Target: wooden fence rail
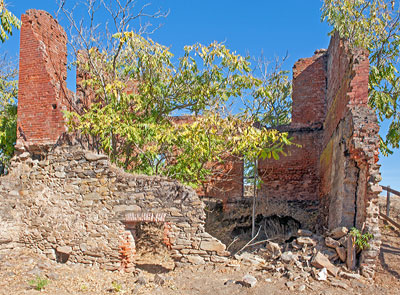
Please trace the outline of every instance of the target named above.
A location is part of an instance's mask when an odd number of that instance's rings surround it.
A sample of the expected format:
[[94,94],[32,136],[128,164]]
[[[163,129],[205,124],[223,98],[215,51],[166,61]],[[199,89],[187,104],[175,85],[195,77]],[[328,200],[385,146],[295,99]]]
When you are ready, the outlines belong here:
[[395,227],[398,229],[396,230],[400,230],[400,224],[398,223],[394,220],[382,213],[381,212],[379,216],[384,220],[390,223]]
[[381,186],[383,190],[385,190],[387,193],[386,213],[386,215],[381,212],[380,215],[381,218],[390,223],[399,230],[400,230],[400,224],[398,223],[394,220],[389,217],[390,215],[390,205],[391,193],[395,195],[400,197],[400,192],[393,189],[388,186]]

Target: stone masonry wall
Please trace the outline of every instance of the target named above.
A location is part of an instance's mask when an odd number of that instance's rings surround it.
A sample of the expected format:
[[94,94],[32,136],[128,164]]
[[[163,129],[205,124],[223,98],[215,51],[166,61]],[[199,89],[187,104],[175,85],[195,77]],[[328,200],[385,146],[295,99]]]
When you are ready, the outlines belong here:
[[202,264],[208,261],[215,262],[222,262],[228,253],[222,243],[204,231],[205,216],[203,203],[192,189],[172,180],[156,177],[131,175],[110,166],[106,156],[92,153],[75,146],[58,147],[46,154],[36,155],[25,152],[13,160],[11,174],[0,179],[0,191],[3,209],[0,216],[0,250],[8,249],[18,246],[26,246],[45,254],[50,258],[59,260],[61,255],[73,263],[82,263],[99,266],[111,270],[115,270],[121,268],[121,239],[130,229],[128,222],[132,216],[138,215],[147,218],[158,217],[160,221],[168,224],[167,244],[171,247],[171,257],[176,261],[182,263]]
[[328,51],[328,57],[327,78],[328,84],[326,100],[327,106],[327,113],[324,125],[323,150],[320,160],[321,183],[320,196],[323,204],[321,217],[326,217],[325,224],[331,229],[338,226],[355,227],[374,235],[374,239],[370,242],[371,248],[367,251],[363,251],[361,259],[361,269],[365,275],[372,276],[374,265],[380,249],[380,233],[378,223],[378,195],[381,189],[378,183],[380,179],[378,160],[379,148],[379,127],[375,113],[368,107],[368,81],[369,69],[368,52],[356,49],[350,50],[344,41],[336,35],[332,38]]

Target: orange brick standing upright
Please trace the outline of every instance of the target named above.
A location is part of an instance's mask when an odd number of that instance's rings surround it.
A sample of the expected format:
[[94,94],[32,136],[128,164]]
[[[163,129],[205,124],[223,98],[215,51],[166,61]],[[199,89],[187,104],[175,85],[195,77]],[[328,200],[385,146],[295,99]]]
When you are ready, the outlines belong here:
[[135,242],[134,238],[130,231],[126,230],[121,232],[120,241],[120,251],[119,249],[121,264],[119,270],[122,271],[128,272],[132,272],[135,270],[134,261],[134,257],[136,253],[136,249]]
[[69,104],[67,100],[68,91],[66,87],[67,67],[67,37],[65,32],[55,19],[54,20],[48,12],[37,10],[29,10],[21,17],[22,22],[20,42],[19,81],[18,104],[18,138],[17,143],[27,145],[54,144],[57,140],[66,130],[62,110],[66,109]]
[[171,228],[171,226],[169,222],[165,222],[164,224],[163,237],[163,242],[166,247],[170,250],[172,249],[172,245],[169,236]]

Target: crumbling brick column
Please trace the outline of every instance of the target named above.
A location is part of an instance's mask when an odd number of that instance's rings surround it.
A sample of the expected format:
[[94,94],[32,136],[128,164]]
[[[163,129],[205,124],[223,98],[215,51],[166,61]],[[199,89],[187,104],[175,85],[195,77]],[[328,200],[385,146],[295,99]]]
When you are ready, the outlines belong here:
[[320,159],[321,187],[320,194],[323,204],[323,216],[327,217],[326,224],[331,229],[338,226],[355,227],[364,232],[368,232],[374,235],[370,249],[362,252],[360,264],[363,274],[367,276],[373,276],[375,264],[378,257],[380,246],[380,235],[378,219],[379,213],[377,204],[378,200],[378,195],[381,190],[378,184],[380,180],[379,165],[377,164],[379,151],[379,127],[376,115],[368,105],[368,88],[369,66],[368,53],[360,49],[350,49],[344,41],[336,34],[331,40],[328,52],[328,83],[326,100],[327,108],[327,113],[324,125],[323,149]]
[[18,144],[23,145],[54,144],[60,136],[66,129],[64,122],[62,110],[67,109],[66,95],[67,59],[67,40],[66,33],[56,20],[52,18],[50,14],[44,11],[33,10],[29,10],[21,17],[22,23],[20,41],[19,82],[18,105]]
[[326,67],[327,57],[326,50],[316,50],[314,56],[307,58],[303,58],[296,62],[293,68],[293,92],[292,96],[293,100],[292,115],[292,119],[291,126],[296,128],[301,127],[309,127],[321,125],[325,118],[325,114],[326,110],[325,106],[326,84]]

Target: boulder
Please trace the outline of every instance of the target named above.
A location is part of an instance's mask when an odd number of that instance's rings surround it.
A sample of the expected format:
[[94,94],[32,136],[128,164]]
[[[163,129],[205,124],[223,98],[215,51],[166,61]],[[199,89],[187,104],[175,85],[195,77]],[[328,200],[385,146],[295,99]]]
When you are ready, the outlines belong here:
[[326,237],[325,240],[325,245],[328,247],[336,249],[336,248],[340,247],[340,242],[330,237]]
[[317,253],[313,258],[311,262],[311,265],[315,266],[314,267],[322,269],[322,268],[326,268],[328,272],[329,273],[334,276],[336,277],[338,273],[339,269],[331,263],[327,257],[320,252],[317,252]]
[[338,247],[337,246],[336,251],[341,261],[344,262],[346,261],[347,253],[346,249],[343,247]]
[[333,238],[334,239],[339,239],[347,235],[348,231],[349,230],[345,227],[337,227],[329,232],[329,236]]

